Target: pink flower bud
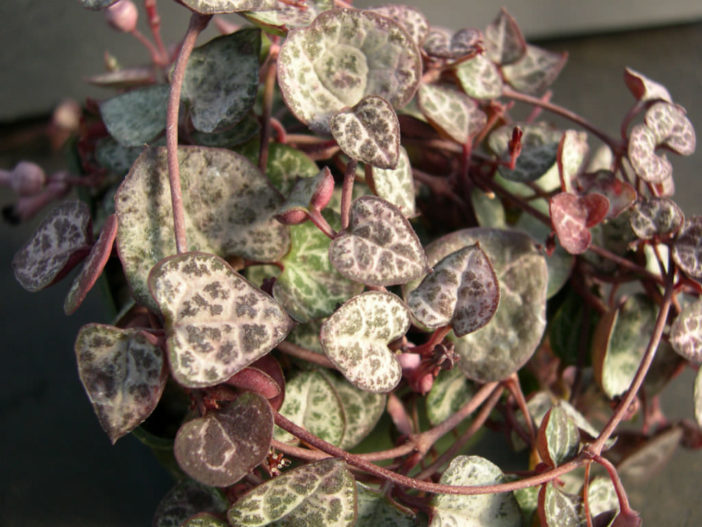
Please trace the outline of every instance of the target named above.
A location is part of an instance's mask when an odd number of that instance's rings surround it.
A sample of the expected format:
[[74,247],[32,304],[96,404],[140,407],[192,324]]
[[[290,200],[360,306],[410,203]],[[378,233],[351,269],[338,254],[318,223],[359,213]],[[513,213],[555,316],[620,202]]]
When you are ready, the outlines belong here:
[[127,33],[134,31],[136,27],[138,19],[138,11],[136,5],[130,0],[120,0],[105,10],[105,16],[107,21],[110,26],[119,31]]
[[416,369],[420,365],[421,361],[421,355],[414,353],[402,353],[396,356],[404,372],[405,371],[410,371]]
[[324,167],[323,171],[324,173],[322,181],[315,191],[310,201],[310,207],[321,211],[329,202],[333,194],[334,188],[334,179],[328,167]]
[[293,209],[277,215],[275,217],[279,222],[285,225],[296,225],[302,223],[307,220],[308,216],[306,211],[299,209]]
[[10,177],[10,185],[17,194],[21,196],[30,196],[39,193],[44,187],[46,180],[46,176],[44,170],[35,163],[27,161],[22,161],[13,168]]
[[431,389],[433,385],[434,377],[431,373],[426,373],[421,377],[417,383],[416,387],[416,391],[422,395],[427,394]]

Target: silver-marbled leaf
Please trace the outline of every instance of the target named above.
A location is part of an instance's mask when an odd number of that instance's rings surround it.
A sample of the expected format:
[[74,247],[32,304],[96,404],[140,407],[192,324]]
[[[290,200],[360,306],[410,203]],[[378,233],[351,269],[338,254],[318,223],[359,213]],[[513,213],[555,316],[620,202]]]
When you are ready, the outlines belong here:
[[214,14],[229,13],[247,11],[254,11],[275,9],[276,4],[276,0],[179,0],[186,6],[192,10],[204,14]]
[[444,85],[434,84],[422,84],[418,92],[418,104],[423,114],[432,125],[458,143],[465,144],[481,131],[486,124],[488,118],[483,111],[479,109],[477,103],[462,92]]
[[371,291],[354,297],[341,306],[338,310],[323,323],[320,334],[320,341],[325,354],[351,383],[363,390],[378,393],[388,392],[395,388],[401,379],[402,371],[398,360],[388,347],[389,343],[404,335],[410,326],[410,317],[407,308],[401,300],[390,293]]
[[203,513],[221,514],[227,511],[228,501],[219,490],[199,483],[188,478],[184,478],[177,482],[158,504],[152,523],[152,527],[181,527],[185,521],[196,514]]
[[265,459],[269,451],[273,428],[273,412],[267,400],[262,396],[253,392],[244,392],[234,400],[223,404],[220,408],[205,415],[188,421],[181,426],[176,435],[174,445],[174,454],[180,468],[191,477],[203,484],[218,487],[230,486],[241,479]]
[[332,116],[330,120],[330,131],[344,153],[357,160],[379,168],[388,169],[396,168],[399,156],[400,136],[400,126],[397,116],[390,103],[381,97],[373,95],[367,95],[351,108],[343,109]]
[[441,27],[432,26],[423,43],[423,49],[425,53],[431,57],[443,59],[457,59],[469,55],[480,53],[483,35],[479,30],[471,28],[465,28],[455,31]]
[[111,136],[122,145],[130,147],[142,146],[152,140],[166,128],[166,112],[170,89],[168,85],[160,84],[132,90],[113,97],[100,103],[100,114],[107,129]]
[[[264,176],[244,157],[229,150],[182,146],[178,149],[187,243],[190,250],[209,252],[223,256],[238,256],[255,261],[268,262],[275,261],[284,255],[289,247],[289,229],[273,218],[281,199],[269,186]],[[116,246],[128,281],[136,300],[156,310],[146,283],[149,271],[162,258],[176,253],[171,200],[165,148],[147,149],[138,159],[121,185],[115,199],[119,227]]]
[[355,281],[369,285],[384,286],[402,284],[419,277],[427,268],[425,255],[418,238],[408,221],[395,206],[380,198],[372,196],[365,196],[355,200],[351,208],[349,228],[332,241],[329,250],[329,257],[333,266],[343,275]]
[[182,524],[182,527],[230,527],[227,521],[222,519],[218,516],[211,513],[203,512],[189,518]]
[[522,133],[521,138],[521,151],[515,165],[514,170],[503,166],[499,166],[499,171],[502,176],[510,181],[523,182],[531,182],[539,179],[557,166],[558,152],[563,133],[545,123],[525,123],[514,125],[505,125],[493,131],[488,138],[488,145],[495,154],[504,160],[509,161],[510,155],[510,144],[515,126],[518,126]]
[[113,443],[136,427],[150,415],[158,403],[166,383],[167,372],[162,351],[142,331],[131,329],[121,329],[111,326],[99,324],[89,324],[82,327],[76,339],[75,348],[79,376],[101,425]]
[[674,243],[673,248],[673,257],[676,264],[693,279],[702,280],[702,216],[695,216],[685,221],[683,228]]
[[461,63],[456,68],[456,74],[463,90],[471,97],[479,100],[490,99],[495,99],[501,96],[503,87],[503,81],[498,67],[485,56],[479,54],[471,59]]
[[485,30],[485,53],[492,62],[502,65],[513,63],[523,57],[526,52],[527,46],[525,39],[515,20],[503,7],[497,16]]
[[685,307],[677,317],[673,323],[670,330],[670,342],[676,352],[688,360],[696,364],[702,363],[702,300],[698,300]]
[[408,33],[417,46],[421,46],[428,34],[429,30],[428,22],[423,13],[414,7],[405,5],[395,5],[392,4],[383,6],[371,8],[370,10],[395,21]]
[[111,137],[106,137],[98,140],[95,149],[95,158],[99,165],[115,174],[122,175],[127,173],[136,159],[137,159],[144,149],[143,145],[132,147],[127,147],[120,144]]
[[537,436],[536,446],[542,459],[552,467],[557,466],[577,455],[580,442],[580,436],[577,425],[560,405],[555,405],[548,410],[540,425]]
[[665,154],[660,155],[656,154],[655,149],[657,145],[657,140],[655,132],[650,129],[646,124],[640,123],[632,128],[629,139],[628,148],[628,158],[631,163],[632,167],[638,176],[649,183],[660,183],[672,175],[672,166]]
[[415,527],[417,524],[415,517],[409,510],[403,510],[397,505],[389,500],[384,494],[361,483],[357,482],[357,504],[358,512],[357,527]]
[[424,326],[433,330],[450,324],[456,337],[461,337],[479,329],[489,322],[497,310],[500,294],[497,277],[486,254],[477,243],[468,246],[448,255],[434,265],[431,273],[426,276],[418,287],[409,293],[407,302],[413,316]]
[[267,525],[282,527],[302,526],[349,527],[355,524],[356,516],[356,487],[354,478],[341,459],[323,459],[284,473],[256,487],[240,498],[228,510],[227,517],[232,527],[261,527]]
[[672,99],[667,89],[662,85],[650,79],[637,71],[627,67],[624,73],[624,79],[627,86],[637,100],[643,101],[664,100],[662,101],[672,102]]
[[385,169],[374,167],[372,169],[373,182],[377,195],[381,198],[396,206],[401,211],[404,216],[409,218],[416,215],[415,194],[414,181],[410,161],[406,150],[400,145],[398,162],[394,169]]
[[91,219],[89,208],[85,203],[78,201],[66,201],[53,209],[41,223],[31,237],[13,257],[12,266],[15,277],[22,287],[31,292],[36,292],[50,285],[65,275],[73,267],[83,259],[88,252],[91,239],[90,227]]
[[563,492],[550,481],[542,486],[538,496],[539,503],[538,510],[541,523],[544,527],[582,527],[581,514],[577,502],[569,495]]
[[646,112],[645,119],[646,126],[653,131],[658,145],[664,145],[680,155],[688,156],[695,152],[696,144],[696,134],[693,126],[682,107],[666,102],[657,102],[650,106]]
[[210,133],[200,132],[196,130],[192,131],[190,136],[193,143],[201,146],[233,149],[233,148],[248,142],[256,136],[260,130],[260,125],[257,117],[251,112],[245,115],[241,120],[233,126],[223,130]]
[[333,193],[334,187],[334,179],[328,167],[324,167],[315,177],[304,177],[297,180],[290,191],[289,195],[285,201],[278,209],[278,216],[284,215],[293,211],[308,212],[311,208],[315,208],[319,209],[324,207],[327,203],[321,205],[317,203],[320,199],[324,200]]
[[545,91],[554,81],[564,66],[567,59],[567,53],[556,53],[528,44],[526,52],[517,62],[502,66],[502,72],[506,81],[516,90],[524,93],[536,95]]
[[307,26],[312,23],[317,16],[322,12],[332,8],[334,3],[330,0],[306,0],[302,6],[291,2],[285,2],[281,0],[274,0],[275,7],[269,10],[265,10],[248,12],[243,14],[248,20],[270,32],[276,34],[286,34],[288,30]]
[[152,294],[164,317],[170,366],[174,378],[184,386],[196,388],[219,384],[267,353],[286,337],[293,325],[285,310],[272,298],[251,284],[232,269],[225,261],[214,255],[201,253],[186,253],[159,261],[148,277]]
[[631,451],[617,464],[617,471],[624,481],[634,481],[642,483],[649,480],[667,464],[683,439],[683,427],[673,425],[658,432]]
[[643,199],[634,203],[629,216],[629,221],[632,229],[637,236],[641,239],[647,240],[655,238],[666,238],[671,236],[678,232],[684,221],[684,217],[682,211],[673,200],[666,198],[651,197],[647,199]]
[[574,183],[578,175],[582,172],[589,150],[586,133],[573,130],[566,130],[563,135],[559,144],[557,159],[558,167],[561,178],[567,187],[563,190],[570,191],[574,190]]
[[614,485],[609,477],[604,477],[600,476],[592,479],[588,488],[588,502],[590,515],[594,518],[600,514],[610,511],[619,512],[619,502]]
[[442,370],[435,379],[431,389],[426,398],[426,404],[427,416],[431,424],[435,426],[442,422],[456,412],[469,400],[473,393],[473,390],[470,383],[463,373],[459,368],[453,368],[449,370]]
[[282,46],[279,57],[278,81],[286,103],[296,117],[317,131],[328,132],[328,122],[332,115],[345,107],[354,105],[367,95],[378,95],[397,108],[404,106],[413,96],[419,83],[421,74],[421,60],[416,45],[400,25],[388,18],[372,12],[346,9],[335,9],[321,13],[310,26],[291,31]]

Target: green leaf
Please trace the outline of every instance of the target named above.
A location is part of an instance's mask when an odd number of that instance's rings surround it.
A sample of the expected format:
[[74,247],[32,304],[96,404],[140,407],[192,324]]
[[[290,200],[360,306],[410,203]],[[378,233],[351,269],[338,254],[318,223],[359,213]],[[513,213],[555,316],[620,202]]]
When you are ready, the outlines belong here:
[[347,9],[334,9],[321,13],[310,26],[291,32],[281,47],[279,58],[278,81],[286,103],[296,117],[316,131],[327,132],[330,116],[346,107],[356,105],[365,95],[376,95],[385,99],[396,108],[404,106],[414,95],[421,77],[421,59],[416,46],[408,35],[396,22],[372,12]]
[[422,12],[412,6],[402,5],[385,5],[385,6],[370,8],[369,10],[391,19],[400,25],[417,45],[421,46],[428,34],[429,30],[428,21]]
[[372,177],[376,192],[379,197],[396,206],[406,218],[416,216],[414,180],[409,158],[405,149],[400,145],[398,162],[394,169],[383,169],[375,167],[372,168]]
[[549,482],[542,486],[539,495],[539,504],[538,511],[542,526],[547,527],[582,527],[582,520],[578,505],[572,497],[560,491],[553,483]]
[[656,184],[661,183],[672,175],[672,166],[665,154],[659,155],[654,152],[657,145],[657,139],[656,135],[649,127],[642,123],[640,123],[632,127],[629,139],[627,154],[633,168],[637,175],[647,182]]
[[515,62],[524,56],[526,52],[527,46],[525,39],[515,19],[503,7],[496,18],[485,30],[485,54],[494,63],[503,65]]
[[497,310],[500,294],[497,278],[488,258],[477,242],[448,255],[434,265],[433,271],[425,277],[418,287],[409,293],[407,301],[412,315],[424,326],[433,330],[450,324],[456,337],[461,337],[479,329],[489,322]]
[[129,91],[111,98],[100,104],[100,114],[107,129],[111,136],[122,145],[129,147],[142,146],[152,140],[164,130],[166,125],[166,113],[170,87],[166,85],[154,85]]
[[463,89],[470,97],[481,100],[484,99],[495,99],[501,96],[503,85],[502,77],[496,65],[492,63],[489,59],[479,54],[473,58],[462,63],[456,68],[456,74]]
[[175,438],[174,449],[175,457],[179,465],[189,476],[203,484],[219,487],[230,486],[245,476],[265,459],[269,451],[273,428],[273,412],[267,400],[260,395],[252,392],[244,392],[233,401],[227,402],[220,408],[201,417],[193,419],[181,425]]
[[[203,146],[210,147],[233,148],[249,141],[259,133],[260,127],[258,120],[253,113],[248,113],[235,125],[230,128],[218,132],[206,133],[193,130],[190,135],[193,143]],[[272,142],[271,149],[274,144]],[[256,162],[257,159],[251,162]]]
[[[340,398],[327,377],[317,370],[300,371],[286,382],[285,391],[285,398],[279,412],[294,423],[320,438],[340,447],[345,429],[345,417]],[[294,444],[298,440],[293,436],[280,428],[276,427],[273,435],[277,440]]]
[[558,147],[557,160],[560,175],[566,186],[565,191],[574,191],[573,184],[576,178],[582,171],[589,152],[589,146],[587,142],[587,134],[584,132],[579,132],[575,130],[566,130],[563,134]]
[[217,490],[188,479],[183,479],[174,486],[159,503],[152,523],[153,527],[181,527],[185,521],[193,516],[203,512],[217,514],[225,512],[228,505],[226,498]]
[[196,130],[209,133],[232,126],[241,121],[254,105],[258,87],[259,53],[261,45],[261,33],[259,29],[247,28],[231,34],[218,37],[193,50],[188,62],[182,88],[181,100],[189,104],[191,121]]
[[482,35],[479,30],[471,28],[464,28],[454,32],[454,31],[441,27],[431,27],[423,43],[423,49],[426,54],[433,58],[446,59],[456,59],[470,55],[480,54]]
[[481,227],[502,228],[507,228],[507,223],[505,210],[501,200],[494,195],[490,196],[475,186],[471,191],[470,198],[472,207],[478,223]]
[[447,86],[436,84],[421,84],[418,94],[418,103],[423,114],[432,125],[458,143],[465,144],[482,130],[488,120],[485,113],[480,110],[475,102],[463,93]]
[[426,405],[427,415],[432,426],[435,426],[442,422],[457,411],[472,397],[473,389],[463,373],[457,368],[451,368],[453,369],[440,371],[434,382],[430,391],[426,397]]
[[670,332],[670,342],[677,353],[686,359],[696,364],[702,363],[702,300],[698,300],[685,307],[672,324]]
[[564,66],[567,59],[567,53],[556,53],[527,44],[526,53],[518,61],[502,67],[502,72],[506,81],[516,90],[525,93],[535,95],[543,93],[554,81]]
[[196,515],[191,517],[183,523],[183,527],[228,527],[229,525],[226,521],[212,514],[204,512],[206,513],[200,513]]
[[389,343],[405,334],[410,325],[409,311],[400,299],[389,293],[371,291],[357,296],[346,302],[328,319],[322,325],[320,339],[324,351],[327,356],[350,382],[363,390],[379,393],[388,392],[394,389],[400,381],[402,373],[400,365],[396,357],[388,348]]
[[142,331],[130,329],[123,330],[112,326],[97,324],[89,324],[82,327],[79,332],[74,346],[78,365],[78,373],[100,423],[113,444],[120,438],[136,427],[150,415],[158,403],[166,383],[167,375],[162,351]]
[[15,278],[23,288],[31,292],[36,292],[50,285],[61,278],[84,258],[89,249],[91,233],[91,218],[89,209],[85,203],[78,201],[66,201],[53,209],[41,223],[31,237],[13,257],[12,266]]
[[566,297],[550,318],[548,328],[550,346],[555,355],[566,365],[577,365],[582,339],[585,339],[583,350],[590,350],[589,344],[594,327],[594,323],[590,323],[589,334],[584,334],[583,318],[585,311],[585,303],[582,297],[569,287],[565,293]]
[[520,508],[522,517],[522,526],[529,526],[534,525],[533,519],[538,507],[538,501],[539,487],[535,486],[515,490],[514,495]]
[[[331,196],[334,188],[334,179],[328,167],[324,167],[315,177],[305,177],[297,180],[293,186],[288,197],[285,201],[278,209],[278,216],[283,216],[287,213],[294,211],[308,212],[313,208],[321,208],[317,203],[321,196]],[[326,202],[322,206],[326,206]]]
[[541,457],[545,462],[554,467],[559,465],[575,456],[578,452],[580,441],[580,435],[577,426],[570,418],[567,412],[558,405],[551,407],[544,417],[539,428],[538,433],[536,446]]
[[[279,199],[260,172],[243,157],[228,150],[180,146],[178,152],[188,249],[228,256],[236,255],[253,261],[267,262],[276,261],[287,252],[289,245],[288,229],[273,218]],[[162,258],[176,253],[171,200],[165,148],[147,149],[138,159],[121,185],[115,199],[119,228],[117,238],[117,246],[127,279],[137,301],[155,310],[156,306],[149,294],[146,281],[150,270]]]
[[657,145],[664,145],[680,155],[688,156],[694,153],[696,146],[696,137],[694,127],[686,115],[685,111],[682,107],[666,102],[657,102],[648,108],[646,112],[645,119],[646,126],[654,133]]
[[624,79],[627,86],[637,100],[644,101],[651,101],[659,99],[669,102],[673,101],[667,89],[662,85],[648,78],[637,71],[627,67],[625,70]]
[[417,525],[415,518],[409,511],[402,510],[396,505],[391,502],[381,493],[369,487],[357,482],[357,498],[358,518],[356,524],[357,527],[413,527]]
[[[436,494],[432,500],[435,512],[429,527],[439,527],[445,525],[463,525],[475,527],[521,527],[521,516],[519,507],[512,492],[505,493],[474,495],[460,495]],[[489,461],[478,456],[458,456],[453,460],[440,479],[440,483],[450,485],[489,485],[504,483],[504,475],[498,467]]]
[[666,238],[671,236],[678,232],[682,226],[684,219],[683,213],[675,202],[667,198],[652,197],[647,199],[643,198],[635,203],[632,208],[629,217],[629,221],[632,229],[639,238],[647,240],[655,238]]
[[595,477],[590,483],[588,489],[588,502],[590,515],[594,518],[600,514],[610,511],[615,511],[615,514],[619,512],[619,502],[614,485],[609,477]]
[[702,280],[702,216],[695,216],[685,221],[684,226],[674,243],[673,248],[673,258],[676,264],[687,274],[694,279],[699,281]]
[[[315,177],[321,172],[315,162],[304,153],[287,145],[279,143],[270,143],[266,174],[271,183],[285,196],[289,195],[294,185],[298,179]],[[257,165],[259,154],[259,141],[253,141],[238,149],[239,153],[247,157],[252,164]]]
[[417,236],[408,221],[396,207],[380,198],[368,196],[356,199],[351,207],[349,228],[334,239],[329,247],[329,257],[333,266],[343,275],[355,281],[369,285],[384,286],[402,284],[419,277],[426,269],[426,257]]
[[307,464],[285,473],[258,486],[240,498],[228,511],[228,520],[233,527],[253,527],[266,525],[312,527],[318,526],[333,527],[353,526],[356,519],[356,488],[353,476],[346,468],[343,461],[336,459],[323,459],[323,460]]
[[[548,276],[546,260],[529,236],[521,232],[484,228],[472,228],[454,232],[435,241],[426,248],[429,264],[433,265],[451,253],[477,242],[490,260],[498,280],[500,293],[500,300],[497,311],[491,321],[482,328],[455,341],[455,348],[460,358],[459,367],[469,379],[487,382],[503,379],[519,369],[532,355],[540,341],[545,327],[545,311]],[[407,294],[417,286],[413,283],[407,286]]]
[[330,0],[306,0],[303,7],[290,3],[277,0],[274,7],[269,10],[251,12],[243,14],[247,19],[271,33],[282,35],[286,33],[291,29],[301,28],[307,26],[312,23],[319,14],[333,7],[333,2]]
[[513,130],[516,125],[522,132],[521,142],[522,148],[514,169],[501,166],[498,171],[506,179],[523,183],[535,181],[545,175],[557,166],[557,159],[562,133],[544,123],[531,124],[505,125],[492,132],[488,139],[488,146],[496,155],[504,160],[509,160],[509,144],[512,138]]
[[204,14],[214,14],[229,13],[245,11],[251,11],[268,10],[273,9],[276,5],[276,0],[181,0],[183,4],[192,10]]
[[95,149],[95,157],[99,165],[113,173],[121,175],[126,174],[130,169],[134,162],[144,150],[144,146],[127,147],[120,144],[111,137],[105,137],[97,141]]
[[293,323],[280,305],[237,273],[223,260],[213,255],[201,253],[186,253],[160,261],[148,277],[151,291],[164,316],[170,367],[175,379],[185,386],[195,388],[213,386],[222,382],[267,353],[283,340],[292,328]]

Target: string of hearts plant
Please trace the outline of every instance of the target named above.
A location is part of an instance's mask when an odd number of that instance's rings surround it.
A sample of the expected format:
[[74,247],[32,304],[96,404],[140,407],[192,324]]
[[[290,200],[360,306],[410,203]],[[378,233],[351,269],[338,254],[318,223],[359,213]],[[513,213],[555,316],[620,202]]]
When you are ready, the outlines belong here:
[[[98,279],[107,281],[118,314],[112,324],[84,325],[74,343],[79,374],[100,423],[112,442],[131,432],[151,447],[179,481],[157,509],[154,526],[358,525],[363,526],[456,525],[639,526],[640,518],[630,506],[619,474],[661,462],[681,443],[693,448],[702,446],[702,373],[695,382],[696,421],[669,422],[657,406],[657,396],[675,374],[702,361],[702,217],[685,218],[673,199],[671,153],[691,155],[696,137],[686,114],[662,85],[628,68],[623,77],[635,100],[623,116],[620,136],[612,136],[552,101],[549,89],[567,57],[527,44],[514,19],[503,9],[485,30],[433,28],[416,8],[392,5],[365,10],[328,0],[179,0],[193,14],[182,43],[171,49],[162,43],[156,0],[143,0],[151,37],[137,31],[138,8],[129,0],[80,0],[86,8],[103,9],[111,25],[138,38],[150,52],[151,66],[121,69],[111,58],[109,71],[90,80],[118,93],[100,102],[88,100],[76,144],[81,176],[47,180],[40,168],[26,161],[1,176],[22,196],[15,209],[34,212],[75,186],[81,199],[56,205],[12,262],[17,279],[29,291],[43,290],[83,261],[63,307],[72,314]],[[502,432],[516,448],[531,452],[523,472],[507,473],[487,459],[470,454],[473,436],[486,427]],[[213,19],[222,35],[195,48],[198,36]],[[557,129],[544,120],[550,112],[572,122],[573,129]],[[249,24],[238,28],[220,14],[237,13]],[[638,428],[620,432],[618,425],[639,415]]]

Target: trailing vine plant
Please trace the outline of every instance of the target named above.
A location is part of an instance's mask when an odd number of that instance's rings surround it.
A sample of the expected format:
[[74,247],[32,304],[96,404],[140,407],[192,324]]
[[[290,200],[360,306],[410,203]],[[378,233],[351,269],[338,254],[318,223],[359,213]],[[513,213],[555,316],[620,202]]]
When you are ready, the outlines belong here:
[[[88,324],[80,330],[75,346],[79,375],[101,425],[113,443],[130,432],[151,447],[179,481],[157,509],[153,526],[357,525],[361,526],[460,525],[640,525],[620,480],[620,473],[663,460],[679,445],[702,446],[702,373],[695,382],[696,420],[668,421],[657,405],[658,395],[673,375],[702,361],[702,217],[685,218],[674,201],[671,154],[691,155],[696,136],[684,110],[660,84],[629,68],[623,76],[634,98],[616,137],[554,102],[549,89],[567,57],[527,44],[514,19],[503,9],[487,28],[452,31],[430,25],[418,9],[395,4],[362,11],[337,0],[179,0],[193,14],[182,42],[171,48],[162,43],[156,0],[143,0],[151,36],[137,31],[138,9],[130,0],[80,0],[86,8],[103,10],[112,26],[137,38],[149,51],[151,66],[121,69],[114,61],[90,82],[116,90],[115,96],[87,103],[75,145],[81,176],[47,175],[28,161],[0,175],[21,196],[9,215],[22,220],[77,187],[80,199],[60,202],[12,261],[17,280],[31,292],[48,287],[82,262],[63,307],[73,314],[97,280],[107,281],[117,315],[111,324]],[[517,450],[530,449],[528,467],[514,474],[471,452],[471,439],[485,426],[504,433]],[[222,35],[196,47],[199,33],[214,20]],[[559,130],[547,122],[550,113],[566,119],[573,127]],[[619,432],[619,424],[638,417],[638,427]],[[524,121],[512,117],[524,105],[533,109]],[[245,24],[238,28],[222,13],[237,13]]]

